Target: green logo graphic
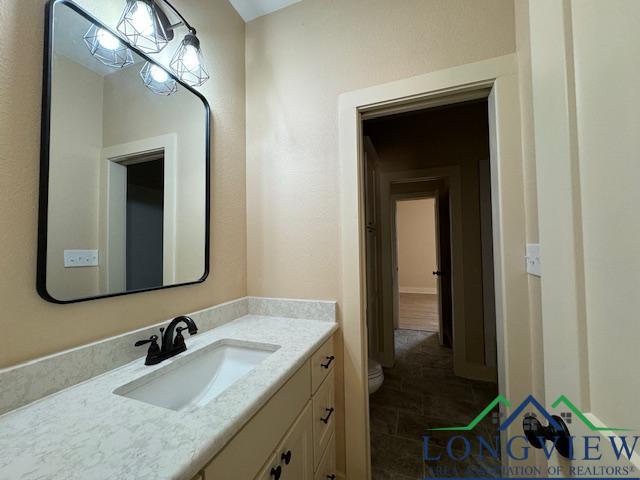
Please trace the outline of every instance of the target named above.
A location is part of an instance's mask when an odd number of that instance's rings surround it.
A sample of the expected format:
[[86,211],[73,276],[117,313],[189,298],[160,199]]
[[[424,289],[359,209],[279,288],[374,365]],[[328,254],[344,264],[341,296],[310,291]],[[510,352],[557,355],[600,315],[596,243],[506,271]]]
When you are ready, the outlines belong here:
[[[495,399],[486,406],[468,425],[464,426],[433,428],[428,429],[434,431],[471,431],[495,408],[500,405],[504,405],[507,409],[511,407],[511,402],[501,395],[498,395]],[[553,402],[552,407],[556,408],[563,405],[590,430],[595,432],[606,431],[631,431],[631,429],[622,428],[600,427],[595,425],[564,395],[560,395],[557,400]],[[506,430],[513,421],[529,406],[535,407],[547,420],[551,424],[555,426],[557,422],[538,401],[530,394],[499,427],[500,431]]]

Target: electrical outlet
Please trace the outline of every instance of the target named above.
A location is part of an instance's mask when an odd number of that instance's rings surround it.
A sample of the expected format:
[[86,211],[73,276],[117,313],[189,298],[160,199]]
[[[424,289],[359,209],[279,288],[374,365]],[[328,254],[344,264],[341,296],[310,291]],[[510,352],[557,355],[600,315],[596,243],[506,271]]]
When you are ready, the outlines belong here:
[[99,260],[98,250],[64,250],[64,267],[67,268],[90,267],[98,266]]
[[541,277],[541,267],[540,248],[540,244],[526,244],[526,269],[529,274],[536,276]]

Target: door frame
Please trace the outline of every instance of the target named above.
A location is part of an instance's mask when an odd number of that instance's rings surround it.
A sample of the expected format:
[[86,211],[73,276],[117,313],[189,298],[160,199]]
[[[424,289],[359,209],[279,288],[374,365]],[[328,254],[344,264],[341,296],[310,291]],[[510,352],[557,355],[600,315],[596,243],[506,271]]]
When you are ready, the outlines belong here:
[[[395,356],[394,330],[398,325],[399,306],[398,295],[398,287],[393,279],[396,275],[394,271],[397,261],[397,239],[394,235],[396,224],[395,201],[403,199],[433,198],[436,189],[417,190],[413,192],[391,194],[392,185],[409,184],[423,184],[443,177],[451,171],[438,168],[410,171],[392,172],[380,175],[381,209],[381,218],[387,217],[387,221],[382,221],[380,225],[381,248],[382,257],[387,257],[387,261],[381,262],[380,268],[381,272],[382,312],[380,318],[381,344],[383,349],[380,356],[382,364],[387,367],[392,366]],[[386,304],[390,307],[385,311]],[[387,320],[390,316],[391,322]]]
[[[344,352],[344,375],[345,417],[346,473],[347,478],[369,479],[371,474],[370,456],[368,378],[365,299],[364,243],[362,170],[363,160],[362,115],[424,108],[428,106],[448,104],[479,96],[488,98],[489,108],[495,289],[499,380],[499,392],[514,402],[524,397],[532,390],[532,370],[529,339],[530,320],[528,282],[523,259],[526,237],[524,187],[520,122],[520,109],[517,55],[511,54],[342,94],[339,98],[339,151],[340,173],[342,307],[341,311]],[[504,447],[506,435],[516,433],[515,427],[502,433]]]
[[124,232],[113,231],[112,225],[124,225],[121,217],[123,182],[126,193],[126,169],[123,163],[128,157],[142,156],[148,153],[164,151],[164,199],[163,252],[163,285],[175,284],[176,278],[177,202],[178,167],[177,162],[177,134],[173,133],[107,147],[102,150],[102,164],[100,170],[101,179],[100,218],[101,216],[100,249],[103,253],[100,260],[106,268],[101,268],[100,282],[101,288],[110,291],[123,291],[124,288],[117,289],[120,284],[125,285],[124,268],[126,259]]

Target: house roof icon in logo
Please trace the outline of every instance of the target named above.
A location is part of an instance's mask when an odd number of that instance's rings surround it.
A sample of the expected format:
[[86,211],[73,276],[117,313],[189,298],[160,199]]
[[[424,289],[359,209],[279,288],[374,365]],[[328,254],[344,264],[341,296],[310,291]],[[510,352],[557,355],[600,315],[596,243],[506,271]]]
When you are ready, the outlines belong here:
[[515,420],[519,418],[523,411],[529,406],[534,407],[547,421],[554,428],[559,430],[560,426],[556,420],[547,411],[532,395],[529,395],[511,414],[500,426],[500,431],[506,430]]

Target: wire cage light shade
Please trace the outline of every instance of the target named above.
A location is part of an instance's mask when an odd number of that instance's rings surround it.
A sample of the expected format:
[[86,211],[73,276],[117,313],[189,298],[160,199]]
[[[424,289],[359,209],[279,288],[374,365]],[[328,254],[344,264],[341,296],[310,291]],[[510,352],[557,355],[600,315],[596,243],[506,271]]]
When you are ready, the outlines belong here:
[[190,33],[185,36],[169,65],[171,69],[182,81],[191,86],[200,86],[207,81],[210,77],[206,69],[203,56],[200,47],[200,43],[195,35]]
[[145,53],[158,53],[166,47],[169,41],[169,36],[160,18],[160,9],[153,0],[127,0],[127,4],[123,13],[118,23],[117,29],[128,39],[130,43]]
[[107,30],[96,25],[92,25],[83,37],[85,44],[93,56],[103,64],[113,68],[123,68],[134,63],[132,53],[120,39]]
[[140,73],[140,75],[146,87],[150,89],[154,93],[160,95],[168,96],[176,92],[177,92],[177,82],[170,76],[166,70],[159,66],[148,62],[146,62]]

